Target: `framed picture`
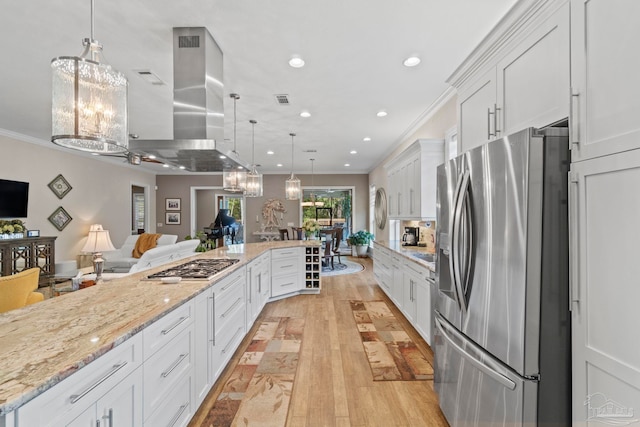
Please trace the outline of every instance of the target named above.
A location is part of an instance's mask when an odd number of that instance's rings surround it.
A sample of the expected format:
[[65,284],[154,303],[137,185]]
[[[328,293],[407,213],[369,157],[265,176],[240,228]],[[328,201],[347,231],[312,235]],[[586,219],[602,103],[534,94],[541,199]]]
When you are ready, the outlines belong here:
[[70,190],[71,192],[72,186],[68,182],[63,176],[64,175],[60,174],[50,182],[48,186],[56,195],[61,200]]
[[66,211],[63,207],[58,207],[47,219],[56,227],[58,231],[61,231],[71,222],[72,218]]
[[181,224],[181,214],[178,212],[166,212],[166,216],[165,223],[169,225],[177,225]]
[[181,199],[179,198],[167,198],[165,199],[166,205],[166,210],[171,211],[180,211],[181,209]]

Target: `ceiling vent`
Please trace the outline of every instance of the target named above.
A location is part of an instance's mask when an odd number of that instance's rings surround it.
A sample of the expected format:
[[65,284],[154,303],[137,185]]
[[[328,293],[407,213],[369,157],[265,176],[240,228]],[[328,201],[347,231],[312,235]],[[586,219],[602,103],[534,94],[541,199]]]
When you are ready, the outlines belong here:
[[139,69],[137,70],[132,70],[135,72],[142,78],[147,82],[153,85],[165,85],[165,83],[154,73],[150,70],[143,69]]
[[277,104],[282,105],[290,105],[289,98],[288,100],[288,95],[284,94],[279,94],[281,95],[275,95],[276,100]]
[[304,153],[317,153],[317,149],[306,149],[308,150],[303,150]]

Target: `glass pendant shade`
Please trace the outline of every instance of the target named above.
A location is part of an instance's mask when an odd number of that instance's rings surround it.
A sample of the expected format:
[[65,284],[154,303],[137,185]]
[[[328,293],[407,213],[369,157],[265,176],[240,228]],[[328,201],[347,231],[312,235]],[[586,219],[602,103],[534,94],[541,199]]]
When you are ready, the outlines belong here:
[[301,197],[301,183],[299,179],[292,174],[291,173],[291,177],[285,181],[285,192],[286,200],[299,200]]
[[229,170],[227,171],[223,171],[223,190],[231,192],[244,192],[246,188],[247,175],[246,171],[242,170]]
[[263,197],[263,175],[259,174],[254,166],[250,172],[246,176],[246,189],[245,196],[250,197]]
[[245,197],[263,197],[263,176],[257,171],[255,161],[255,124],[258,122],[254,120],[249,120],[252,125],[252,165],[251,170],[247,173],[246,178],[246,186]]
[[51,63],[52,73],[52,142],[58,145],[87,152],[106,153],[120,153],[128,150],[127,97],[128,82],[123,74],[96,60],[96,52],[100,46],[88,41],[94,59],[78,57],[62,57],[54,58]]

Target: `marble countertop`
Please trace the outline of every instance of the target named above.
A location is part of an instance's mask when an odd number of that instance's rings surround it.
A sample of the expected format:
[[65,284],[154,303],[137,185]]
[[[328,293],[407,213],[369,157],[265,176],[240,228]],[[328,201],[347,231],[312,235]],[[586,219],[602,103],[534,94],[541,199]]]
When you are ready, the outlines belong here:
[[[53,386],[137,333],[178,306],[184,303],[266,251],[274,248],[316,245],[320,242],[291,240],[234,245],[199,254],[144,271],[113,280],[16,310],[0,314],[0,416],[12,411]],[[183,281],[177,284],[165,285],[158,280],[140,280],[148,275],[196,258],[216,258],[220,257],[237,258],[241,261],[220,273],[209,282],[205,280]]]
[[[427,252],[426,248],[415,246],[403,246],[400,241],[381,241],[375,240],[373,244],[378,244],[397,253],[407,259],[427,268],[435,273],[435,254],[431,254]],[[431,261],[432,258],[434,261]]]

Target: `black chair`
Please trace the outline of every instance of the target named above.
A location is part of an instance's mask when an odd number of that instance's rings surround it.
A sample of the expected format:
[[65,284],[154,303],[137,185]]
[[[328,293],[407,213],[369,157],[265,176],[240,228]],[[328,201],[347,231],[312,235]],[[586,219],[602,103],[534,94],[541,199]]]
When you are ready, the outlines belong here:
[[335,230],[333,229],[324,229],[320,231],[320,237],[325,236],[324,246],[323,257],[322,255],[323,261],[323,265],[328,265],[330,259],[331,262],[331,269],[334,270],[334,254],[333,250],[334,246]]
[[289,240],[289,238],[288,229],[284,228],[285,229],[279,229],[280,236],[280,240]]
[[338,258],[338,263],[341,264],[341,256],[340,247],[343,237],[343,233],[344,229],[341,227],[337,227],[333,230],[335,230],[334,241],[333,249],[332,249],[334,256],[335,254]]
[[303,240],[304,232],[303,234],[303,229],[300,227],[292,227],[292,232],[293,240]]

